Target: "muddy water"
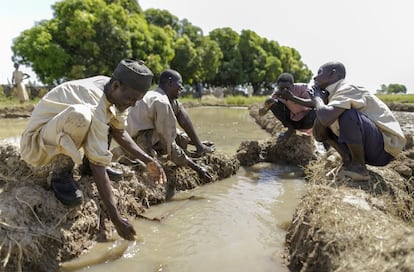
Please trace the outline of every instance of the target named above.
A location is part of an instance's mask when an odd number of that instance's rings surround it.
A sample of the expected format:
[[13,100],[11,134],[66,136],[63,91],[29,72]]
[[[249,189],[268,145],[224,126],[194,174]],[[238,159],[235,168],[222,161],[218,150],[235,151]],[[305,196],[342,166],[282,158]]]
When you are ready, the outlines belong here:
[[[125,251],[125,246],[119,246],[120,241],[112,243],[99,244],[93,248],[92,252],[76,260],[82,265],[88,265],[76,271],[170,271],[175,272],[232,271],[289,271],[282,264],[280,256],[283,250],[285,232],[284,228],[291,218],[293,211],[305,189],[303,180],[297,177],[300,170],[296,168],[269,164],[260,164],[247,168],[242,167],[235,176],[215,183],[206,185],[191,191],[177,194],[171,202],[152,207],[147,216],[161,216],[165,218],[160,222],[149,221],[142,219],[134,222],[140,241],[129,243]],[[268,134],[256,125],[245,108],[195,108],[187,110],[201,139],[215,141],[218,150],[230,154],[235,153],[241,141],[268,138]],[[122,251],[115,254],[122,257],[112,261],[103,262],[114,257],[114,253],[118,248]],[[92,262],[102,262],[93,265]]]

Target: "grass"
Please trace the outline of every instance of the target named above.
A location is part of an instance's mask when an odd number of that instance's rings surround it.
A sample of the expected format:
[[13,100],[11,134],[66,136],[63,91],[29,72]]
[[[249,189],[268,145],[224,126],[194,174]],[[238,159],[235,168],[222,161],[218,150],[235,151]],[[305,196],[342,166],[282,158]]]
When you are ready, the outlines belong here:
[[394,102],[395,103],[403,103],[414,104],[414,94],[380,94],[382,95],[377,95],[383,102],[388,103]]
[[185,97],[180,98],[181,103],[194,105],[211,106],[248,106],[255,103],[263,103],[268,96],[252,96],[248,97],[242,96],[227,96],[223,98],[218,98],[212,95],[204,95],[201,100],[197,99],[199,98]]

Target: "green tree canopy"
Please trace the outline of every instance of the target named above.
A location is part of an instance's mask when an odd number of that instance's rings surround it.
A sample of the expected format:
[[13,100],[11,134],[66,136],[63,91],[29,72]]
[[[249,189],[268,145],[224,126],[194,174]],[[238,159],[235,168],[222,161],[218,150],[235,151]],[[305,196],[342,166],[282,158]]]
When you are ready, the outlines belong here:
[[407,93],[407,89],[405,85],[399,84],[389,84],[387,88],[387,93],[390,94],[403,94]]
[[166,10],[150,9],[143,11],[136,0],[62,0],[53,4],[54,18],[36,23],[32,28],[21,33],[13,42],[12,48],[14,61],[31,67],[43,83],[56,84],[66,80],[75,79],[100,74],[111,75],[118,62],[125,58],[142,59],[155,73],[155,82],[163,69],[172,68],[180,72],[185,83],[192,83],[198,79],[213,85],[230,86],[251,83],[256,91],[261,87],[274,82],[282,72],[291,72],[297,82],[309,82],[312,73],[302,61],[299,52],[293,48],[280,46],[278,42],[265,39],[250,30],[243,30],[240,35],[230,28],[220,28],[212,31],[205,37],[200,27],[194,25],[186,19],[181,20]]

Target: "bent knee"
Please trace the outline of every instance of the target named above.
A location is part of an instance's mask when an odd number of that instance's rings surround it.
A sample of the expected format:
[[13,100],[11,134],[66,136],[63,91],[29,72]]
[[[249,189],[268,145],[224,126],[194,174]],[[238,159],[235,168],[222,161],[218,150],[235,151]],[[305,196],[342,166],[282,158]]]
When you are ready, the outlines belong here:
[[89,128],[92,118],[92,112],[90,107],[86,105],[78,104],[77,105],[73,105],[69,106],[68,111],[68,113],[66,119],[66,123],[71,126],[72,125],[77,127],[78,128]]

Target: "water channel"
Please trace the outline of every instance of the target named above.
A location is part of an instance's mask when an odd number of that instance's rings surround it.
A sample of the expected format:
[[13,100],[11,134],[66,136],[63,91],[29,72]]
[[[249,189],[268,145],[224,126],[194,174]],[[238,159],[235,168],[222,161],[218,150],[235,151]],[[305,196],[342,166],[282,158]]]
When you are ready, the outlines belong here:
[[[303,178],[297,178],[300,169],[294,167],[262,163],[251,167],[241,167],[237,174],[227,179],[203,186],[187,192],[178,193],[173,201],[152,207],[149,212],[155,215],[169,215],[160,222],[137,220],[133,223],[139,235],[139,241],[129,243],[125,252],[116,260],[82,268],[76,271],[140,271],[201,272],[214,271],[221,272],[268,271],[276,272],[289,270],[283,265],[280,256],[283,252],[285,231],[284,227],[291,219],[295,208],[305,189]],[[242,141],[267,139],[270,135],[260,128],[249,115],[247,108],[227,108],[202,107],[187,109],[201,139],[214,141],[219,152],[234,154]],[[18,142],[18,137],[28,120],[7,120],[1,119],[0,124],[2,128],[0,138],[8,138]],[[117,246],[121,241],[111,243],[97,244],[86,257],[93,258],[106,253],[109,249]],[[197,197],[190,200],[179,200],[187,199],[189,195]]]

